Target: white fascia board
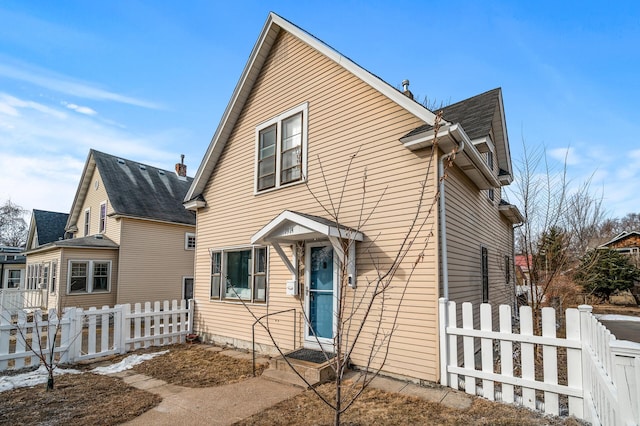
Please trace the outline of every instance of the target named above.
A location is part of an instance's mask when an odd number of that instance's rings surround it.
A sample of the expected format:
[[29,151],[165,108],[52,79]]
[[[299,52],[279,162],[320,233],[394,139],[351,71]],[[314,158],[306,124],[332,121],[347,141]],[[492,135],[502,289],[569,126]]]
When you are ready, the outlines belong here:
[[501,187],[500,183],[494,173],[489,168],[485,161],[482,159],[481,155],[473,144],[460,125],[457,123],[451,128],[451,132],[461,137],[465,142],[465,147],[462,153],[464,155],[472,162],[474,166],[482,175],[488,184],[495,188]]
[[524,217],[516,206],[512,204],[506,204],[508,205],[501,204],[498,208],[501,213],[510,220],[512,224],[517,225],[515,224],[520,224],[526,222]]
[[193,199],[182,203],[186,210],[194,211],[198,211],[196,210],[200,208],[206,207],[206,203],[205,201],[196,199]]

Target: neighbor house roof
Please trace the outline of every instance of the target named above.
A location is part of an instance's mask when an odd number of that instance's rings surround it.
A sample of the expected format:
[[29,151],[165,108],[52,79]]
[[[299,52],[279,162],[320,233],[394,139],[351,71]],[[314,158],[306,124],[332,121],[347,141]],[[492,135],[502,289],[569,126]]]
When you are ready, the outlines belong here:
[[94,249],[118,249],[119,245],[107,237],[101,234],[89,236],[55,241],[33,249],[27,251],[26,254],[30,254],[57,248],[71,248]]
[[65,230],[65,226],[70,214],[33,209],[33,216],[32,227],[34,227],[35,234],[34,237],[37,238],[37,245],[43,245],[64,238]]
[[636,231],[623,231],[623,232],[619,234],[611,240],[600,245],[600,247],[607,247],[611,245],[632,237],[640,237],[640,232]]
[[91,181],[94,169],[98,169],[104,185],[113,214],[117,216],[131,217],[191,225],[195,225],[195,214],[184,209],[182,201],[192,182],[192,178],[179,176],[173,171],[165,170],[91,149],[78,188],[67,226],[67,230],[77,223],[82,205]]

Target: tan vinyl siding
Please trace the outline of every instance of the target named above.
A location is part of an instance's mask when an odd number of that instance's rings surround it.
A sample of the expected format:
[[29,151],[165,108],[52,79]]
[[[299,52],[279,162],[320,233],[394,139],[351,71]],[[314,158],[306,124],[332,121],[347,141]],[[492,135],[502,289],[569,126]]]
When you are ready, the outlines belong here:
[[[58,299],[60,294],[66,292],[66,281],[61,281],[61,257],[62,253],[61,250],[55,249],[27,255],[27,265],[46,264],[50,265],[49,274],[49,282],[47,285],[46,308],[48,309],[55,308],[58,306]],[[50,292],[51,269],[51,265],[53,262],[57,262],[56,289],[54,293]],[[24,285],[26,285],[27,275],[25,269],[24,278]]]
[[[87,249],[65,248],[61,250],[61,261],[59,267],[60,305],[62,308],[69,307],[77,307],[85,309],[92,307],[112,306],[115,305],[118,285],[118,249]],[[98,292],[83,294],[68,294],[69,280],[69,261],[111,261],[110,284],[110,292]]]
[[490,201],[487,196],[487,191],[481,191],[456,167],[447,172],[449,176],[445,181],[447,210],[446,215],[448,244],[449,284],[450,299],[459,303],[471,302],[477,307],[482,301],[481,246],[488,248],[489,301],[495,306],[513,301],[514,274],[512,269],[510,282],[506,282],[504,256],[508,256],[513,262],[513,251],[512,226],[498,210],[500,195],[500,189],[496,187],[494,201]]
[[[108,199],[107,193],[101,177],[98,168],[96,167],[91,178],[81,210],[78,218],[78,222],[76,225],[78,229],[74,236],[75,238],[84,237],[85,212],[88,207],[90,210],[90,222],[89,235],[99,234],[100,207],[103,202],[107,201],[107,210],[106,227],[104,235],[115,242],[119,244],[120,236],[120,225],[119,220],[109,216],[114,211]],[[98,183],[96,189],[96,182]]]
[[[321,169],[324,173],[329,190],[337,203],[351,155],[358,153],[353,163],[345,190],[340,218],[343,225],[357,227],[363,193],[362,180],[366,170],[365,214],[370,211],[382,193],[386,192],[371,219],[362,229],[367,239],[357,247],[358,287],[355,291],[357,299],[365,292],[366,282],[376,276],[375,265],[386,266],[396,254],[416,209],[420,184],[425,178],[430,152],[411,152],[403,147],[398,138],[424,123],[334,63],[288,34],[283,32],[276,42],[260,74],[203,194],[208,207],[198,210],[198,223],[195,284],[196,312],[195,326],[200,333],[240,345],[251,341],[251,326],[255,320],[241,304],[209,300],[210,266],[209,249],[248,244],[252,235],[285,209],[327,217],[303,183],[254,195],[255,126],[308,101],[308,186],[325,206],[330,206]],[[432,231],[431,242],[410,281],[385,369],[388,373],[430,380],[437,379],[437,216],[433,212],[418,241],[397,273],[388,307],[392,308],[400,297],[400,289],[420,251],[419,246]],[[255,304],[250,307],[256,316],[296,307],[298,316],[296,346],[302,343],[301,299],[285,295],[285,281],[292,277],[272,248],[269,263],[269,306]],[[287,349],[293,346],[292,313],[272,316],[270,323],[275,339]],[[356,365],[365,366],[370,327],[351,359]],[[436,192],[435,162],[427,179],[429,188],[425,204],[430,205]],[[257,326],[257,343],[268,346],[272,344]]]
[[193,268],[194,250],[185,250],[185,233],[195,233],[195,227],[127,218],[121,219],[122,235],[120,241],[120,268],[118,296],[117,303],[140,303],[148,301],[180,300],[182,296],[182,277],[193,277]]

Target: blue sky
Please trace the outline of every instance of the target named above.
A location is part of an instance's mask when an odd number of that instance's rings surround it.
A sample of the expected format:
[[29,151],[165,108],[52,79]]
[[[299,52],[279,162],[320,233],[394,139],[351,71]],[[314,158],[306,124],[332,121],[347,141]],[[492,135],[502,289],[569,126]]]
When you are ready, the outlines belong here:
[[556,169],[567,152],[568,174],[576,185],[593,175],[592,188],[603,195],[609,216],[617,217],[640,210],[636,188],[640,187],[640,107],[640,2],[506,2],[484,1],[413,2],[339,1],[305,2],[121,1],[30,1],[6,0],[0,3],[0,202],[8,198],[26,208],[69,212],[88,150],[92,148],[170,170],[184,153],[189,175],[194,175],[269,12],[273,10],[396,87],[407,77],[416,97],[451,103],[502,86],[513,162],[522,158],[522,140],[531,148],[545,146]]

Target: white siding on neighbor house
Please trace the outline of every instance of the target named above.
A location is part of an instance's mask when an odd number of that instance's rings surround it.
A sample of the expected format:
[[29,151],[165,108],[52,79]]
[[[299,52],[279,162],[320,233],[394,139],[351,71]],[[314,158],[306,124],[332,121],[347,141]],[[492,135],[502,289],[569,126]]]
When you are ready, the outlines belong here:
[[[427,174],[430,151],[411,152],[403,147],[398,139],[414,128],[424,123],[334,63],[287,33],[282,33],[279,37],[266,61],[213,173],[203,193],[208,207],[198,210],[198,219],[195,281],[196,315],[194,325],[198,332],[210,338],[225,338],[240,345],[251,341],[251,325],[255,320],[240,303],[210,301],[210,249],[247,244],[255,233],[285,209],[329,218],[327,214],[309,192],[313,192],[324,206],[331,208],[324,182],[337,203],[350,157],[357,153],[344,192],[339,221],[346,226],[357,227],[363,192],[362,180],[366,170],[365,214],[371,210],[382,193],[386,192],[372,217],[361,229],[366,238],[357,248],[358,288],[346,290],[358,300],[367,288],[366,281],[376,279],[376,265],[384,269],[396,254],[416,210],[420,184]],[[386,304],[391,309],[400,299],[402,285],[420,254],[420,247],[432,232],[430,242],[409,283],[385,368],[385,372],[420,379],[435,380],[437,376],[437,266],[437,216],[435,206],[415,245],[398,271]],[[308,101],[308,188],[302,184],[254,195],[255,130],[257,125]],[[250,307],[257,316],[290,308],[298,309],[297,346],[302,340],[301,298],[285,295],[285,281],[292,277],[272,248],[269,260],[269,306],[255,304]],[[291,313],[271,317],[270,326],[278,342],[289,349],[292,345],[293,331]],[[365,366],[373,321],[368,328],[352,358],[356,365]],[[428,189],[424,211],[431,205],[436,191],[435,161],[427,175]],[[258,344],[271,345],[269,338],[256,327]],[[391,326],[388,320],[383,323],[386,332]]]
[[193,268],[194,250],[185,250],[185,233],[194,232],[195,226],[174,224],[129,218],[122,218],[120,222],[122,234],[120,238],[120,258],[119,283],[117,303],[134,303],[150,301],[181,299],[182,295],[182,277],[193,275]]

